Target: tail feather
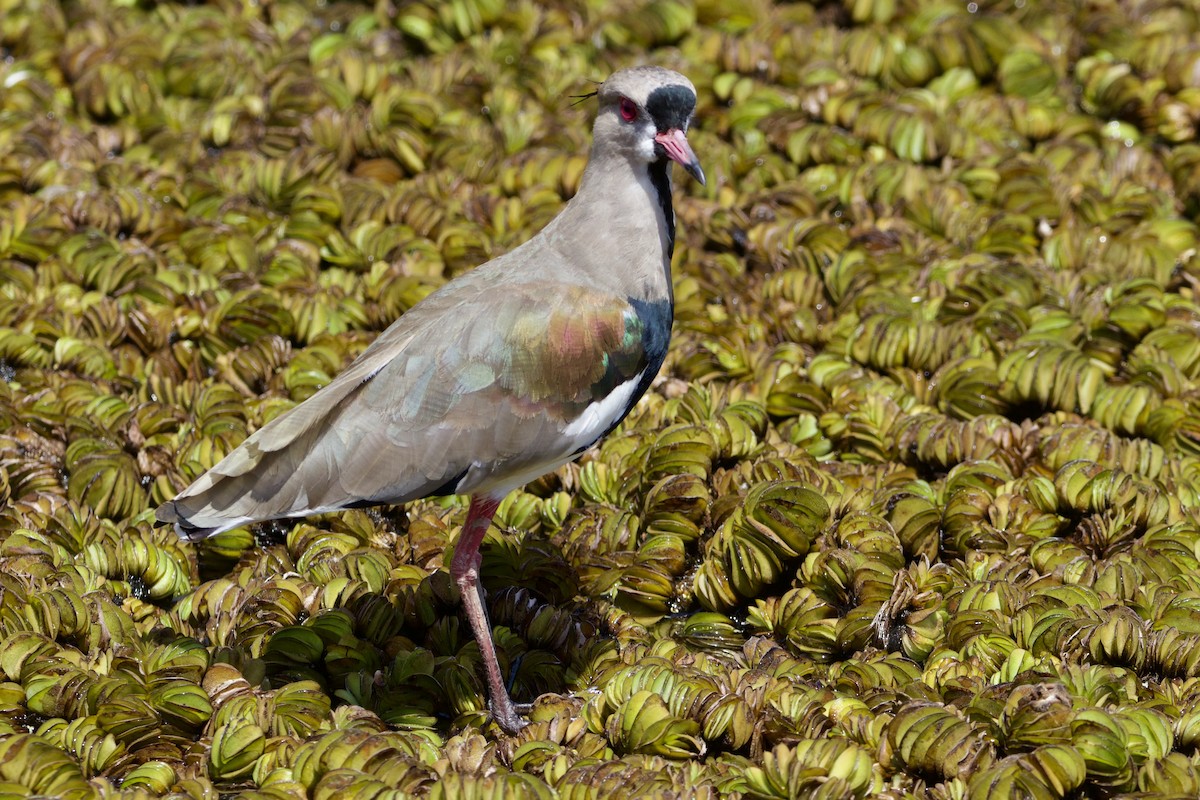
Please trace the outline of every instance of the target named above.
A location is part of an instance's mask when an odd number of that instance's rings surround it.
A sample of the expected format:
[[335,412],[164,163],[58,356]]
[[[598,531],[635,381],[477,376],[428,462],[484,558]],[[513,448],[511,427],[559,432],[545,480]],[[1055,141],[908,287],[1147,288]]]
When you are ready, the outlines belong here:
[[183,515],[173,499],[164,503],[156,509],[156,517],[159,522],[166,523],[173,523],[177,535],[186,541],[197,542],[235,526],[219,527],[202,527],[191,524]]

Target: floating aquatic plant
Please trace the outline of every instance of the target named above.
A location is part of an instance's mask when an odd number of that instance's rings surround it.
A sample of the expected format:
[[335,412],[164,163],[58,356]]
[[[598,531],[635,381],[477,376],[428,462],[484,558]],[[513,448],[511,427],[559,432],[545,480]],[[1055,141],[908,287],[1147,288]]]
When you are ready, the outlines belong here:
[[[1200,514],[1200,308],[1196,300],[1200,15],[1177,4],[909,4],[872,0],[816,5],[677,0],[601,6],[464,1],[387,6],[284,3],[244,8],[0,0],[0,712],[0,779],[13,793],[61,796],[431,797],[812,797],[1195,796],[1200,790]],[[488,721],[477,647],[461,622],[443,558],[465,514],[455,498],[233,530],[196,547],[151,524],[150,512],[254,431],[328,382],[390,322],[454,275],[525,240],[576,191],[586,156],[587,81],[640,61],[667,64],[693,79],[700,99],[692,140],[711,180],[677,200],[676,335],[662,375],[630,418],[594,451],[506,499],[482,548],[488,608],[514,696],[535,702],[527,729],[507,739]]]

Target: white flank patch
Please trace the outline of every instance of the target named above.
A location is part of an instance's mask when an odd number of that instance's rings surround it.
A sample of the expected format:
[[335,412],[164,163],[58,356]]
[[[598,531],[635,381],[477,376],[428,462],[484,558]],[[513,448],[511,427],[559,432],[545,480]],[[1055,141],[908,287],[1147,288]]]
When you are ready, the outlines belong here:
[[645,370],[616,387],[609,395],[585,408],[581,415],[569,424],[563,431],[563,436],[572,442],[572,451],[590,445],[616,422],[626,411]]
[[469,473],[457,487],[459,492],[475,495],[485,494],[500,500],[511,491],[528,483],[574,459],[580,450],[591,445],[625,413],[644,371],[618,386],[611,394],[587,406],[581,414],[561,431],[560,437],[556,442],[564,445],[558,453],[538,462],[527,464],[515,471],[504,470],[496,474],[489,474],[493,465],[476,462]]
[[[538,462],[529,464],[514,472],[504,471],[496,475],[488,474],[492,465],[475,462],[471,471],[459,485],[459,491],[476,495],[487,494],[495,498],[502,498],[514,489],[523,486],[575,458],[581,449],[591,445],[625,413],[643,373],[639,373],[628,381],[617,386],[611,394],[585,408],[581,415],[563,429],[558,440],[564,445],[558,453]],[[486,476],[479,480],[476,470]]]

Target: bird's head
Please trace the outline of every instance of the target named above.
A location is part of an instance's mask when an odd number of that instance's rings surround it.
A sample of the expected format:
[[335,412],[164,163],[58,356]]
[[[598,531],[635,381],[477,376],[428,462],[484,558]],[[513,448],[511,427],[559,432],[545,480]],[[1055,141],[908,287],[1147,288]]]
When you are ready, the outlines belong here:
[[706,179],[696,156],[685,137],[696,103],[696,92],[690,81],[681,74],[661,67],[643,66],[618,71],[601,84],[596,93],[600,105],[595,126],[595,140],[604,146],[619,150],[630,157],[650,164],[665,158],[675,161],[703,185]]

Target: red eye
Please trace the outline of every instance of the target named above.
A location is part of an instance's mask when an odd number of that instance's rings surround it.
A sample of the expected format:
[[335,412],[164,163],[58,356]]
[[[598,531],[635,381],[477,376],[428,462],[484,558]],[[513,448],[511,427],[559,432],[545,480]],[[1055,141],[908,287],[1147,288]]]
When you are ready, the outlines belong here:
[[620,103],[620,112],[623,119],[627,122],[631,122],[637,118],[638,111],[635,103],[627,98],[621,98]]

